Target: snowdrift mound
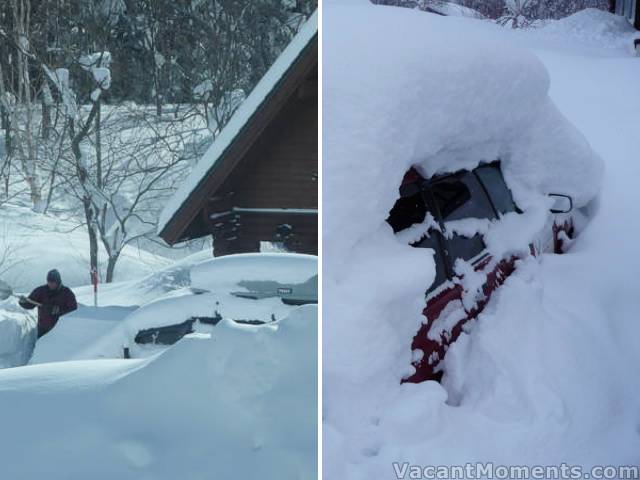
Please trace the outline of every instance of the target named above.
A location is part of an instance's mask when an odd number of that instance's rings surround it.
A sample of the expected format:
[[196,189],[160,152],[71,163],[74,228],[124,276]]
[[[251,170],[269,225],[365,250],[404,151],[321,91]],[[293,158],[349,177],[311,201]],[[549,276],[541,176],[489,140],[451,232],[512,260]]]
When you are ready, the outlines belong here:
[[[136,345],[134,339],[141,330],[180,324],[194,317],[220,317],[226,319],[267,322],[278,321],[293,314],[299,308],[294,304],[285,304],[276,293],[278,285],[293,287],[293,292],[310,293],[317,297],[317,256],[279,253],[243,254],[212,258],[210,252],[190,256],[172,266],[144,279],[110,286],[107,295],[112,304],[121,304],[123,300],[148,300],[115,324],[111,330],[96,340],[95,335],[87,336],[87,343],[69,358],[84,359],[104,357],[119,358],[123,353],[123,346],[129,347],[134,357],[145,356],[158,352],[154,347]],[[48,335],[52,338],[57,337],[48,350],[63,348],[68,341],[62,334],[71,335],[61,330]],[[264,286],[266,291],[274,294],[263,298],[245,298],[238,295]],[[33,361],[40,361],[44,358],[52,358],[50,354],[43,355],[37,354]],[[197,325],[207,332],[217,327]]]
[[[283,320],[278,326],[250,327],[223,322],[209,338],[194,336],[186,338],[162,354],[143,361],[120,360],[72,362],[27,367],[0,372],[0,420],[4,426],[0,462],[7,478],[64,478],[129,479],[148,478],[172,480],[178,478],[276,478],[289,479],[314,478],[316,474],[317,396],[317,307],[309,306],[298,310],[293,318]],[[100,382],[91,382],[92,375],[99,378]]]
[[38,322],[33,311],[27,311],[18,306],[16,300],[12,298],[5,301],[0,301],[0,369],[9,368],[23,365],[27,363],[33,352],[36,340],[37,332],[36,326]]
[[[413,165],[425,176],[478,166],[479,162],[501,159],[503,171],[517,203],[525,210],[540,211],[550,208],[547,192],[560,192],[571,195],[577,208],[587,204],[598,192],[603,166],[583,136],[565,119],[548,96],[550,80],[544,65],[529,51],[508,47],[489,28],[460,30],[471,20],[446,18],[393,7],[327,4],[325,12],[328,31],[324,38],[324,182],[325,296],[333,301],[326,306],[325,341],[325,371],[360,380],[375,376],[377,382],[397,384],[404,375],[410,374],[410,341],[420,325],[425,290],[434,277],[430,251],[410,248],[396,239],[385,220],[398,195],[398,188],[406,171]],[[546,215],[536,215],[541,228]]]
[[542,29],[544,33],[556,34],[565,38],[572,38],[588,43],[596,43],[604,47],[618,45],[631,37],[637,36],[637,32],[626,18],[620,15],[616,15],[599,9],[592,8],[588,8],[562,19],[548,21]]

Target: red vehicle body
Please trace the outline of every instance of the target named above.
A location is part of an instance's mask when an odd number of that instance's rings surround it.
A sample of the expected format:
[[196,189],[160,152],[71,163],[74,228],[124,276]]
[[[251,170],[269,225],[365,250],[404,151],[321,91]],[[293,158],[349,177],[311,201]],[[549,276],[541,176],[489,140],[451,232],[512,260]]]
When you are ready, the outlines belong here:
[[[516,257],[494,259],[487,250],[482,236],[478,234],[468,237],[447,232],[447,219],[482,218],[497,219],[510,212],[522,213],[515,204],[500,170],[500,161],[481,165],[472,171],[466,171],[425,179],[414,169],[407,171],[400,189],[400,196],[387,220],[397,234],[410,227],[425,225],[426,235],[410,244],[415,247],[435,249],[436,279],[427,291],[425,307],[423,311],[425,321],[413,339],[412,349],[419,352],[414,358],[415,373],[403,381],[417,383],[428,380],[440,380],[442,376],[440,363],[449,347],[461,334],[465,325],[482,311],[495,291],[515,269]],[[549,194],[568,200],[568,207],[561,210],[551,210],[549,226],[529,248],[530,254],[537,255],[545,251],[562,252],[564,236],[573,237],[573,218],[568,214],[572,208],[572,202],[569,196],[558,194]],[[454,271],[453,264],[459,257],[470,263],[475,271],[483,275],[481,294],[471,308],[464,307],[461,276]],[[455,310],[454,323],[448,322],[448,328],[434,331],[434,325],[442,315],[450,314]],[[434,217],[434,222],[423,223],[428,214]],[[552,214],[563,214],[557,217]]]

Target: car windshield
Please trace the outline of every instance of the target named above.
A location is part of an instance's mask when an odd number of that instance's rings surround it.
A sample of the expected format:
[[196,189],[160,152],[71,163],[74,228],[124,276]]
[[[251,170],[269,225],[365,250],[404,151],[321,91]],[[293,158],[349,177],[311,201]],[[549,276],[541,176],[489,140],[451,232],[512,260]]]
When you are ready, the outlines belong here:
[[471,196],[469,189],[457,176],[451,176],[437,181],[431,184],[430,189],[432,193],[435,204],[443,219],[448,217],[470,200]]
[[435,178],[429,182],[428,187],[433,199],[434,206],[437,210],[435,217],[440,218],[443,222],[468,218],[495,218],[495,211],[482,185],[473,172],[460,172],[446,177]]
[[429,291],[434,289],[446,279],[453,277],[453,265],[457,259],[472,260],[482,253],[486,247],[482,235],[477,233],[470,236],[447,232],[448,222],[470,218],[487,219],[492,220],[507,212],[518,211],[502,175],[499,162],[485,163],[471,171],[463,171],[434,177],[427,181],[417,174],[400,187],[401,196],[390,211],[387,220],[395,233],[424,222],[429,212],[441,228],[431,228],[420,238],[410,245],[419,248],[431,248],[435,250],[436,278]]

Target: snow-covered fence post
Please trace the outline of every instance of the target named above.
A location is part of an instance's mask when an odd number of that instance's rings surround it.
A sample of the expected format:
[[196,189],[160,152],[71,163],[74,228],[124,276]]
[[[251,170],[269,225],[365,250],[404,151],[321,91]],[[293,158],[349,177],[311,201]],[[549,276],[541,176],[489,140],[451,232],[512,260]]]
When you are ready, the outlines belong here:
[[93,284],[94,298],[94,307],[98,307],[98,274],[97,269],[93,268],[92,267],[91,273],[90,271],[92,286]]

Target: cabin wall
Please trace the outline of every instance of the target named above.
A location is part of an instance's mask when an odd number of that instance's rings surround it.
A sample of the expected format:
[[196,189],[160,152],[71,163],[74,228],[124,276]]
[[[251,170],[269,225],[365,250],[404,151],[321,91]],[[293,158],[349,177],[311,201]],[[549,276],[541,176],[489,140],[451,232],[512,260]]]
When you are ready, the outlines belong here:
[[264,132],[229,178],[224,190],[232,195],[231,202],[235,207],[258,208],[318,208],[318,124],[317,97],[313,100],[295,100],[288,102],[276,119]]
[[238,222],[232,228],[223,228],[213,234],[213,251],[215,256],[221,256],[240,253],[260,252],[260,241],[269,241],[281,243],[288,251],[307,254],[317,255],[318,249],[317,241],[318,231],[318,223],[317,216],[304,216],[288,215],[276,216],[258,215],[250,216],[246,215],[238,218]]
[[[259,251],[260,241],[283,242],[288,250],[301,253],[317,254],[318,214],[290,214],[285,211],[274,212],[279,209],[318,210],[318,123],[317,70],[313,75],[295,92],[230,175],[203,212],[203,220],[209,224],[208,229],[214,238],[214,255],[219,256],[234,253]],[[270,213],[234,214],[219,217],[220,212],[228,212],[234,208],[271,209]]]

